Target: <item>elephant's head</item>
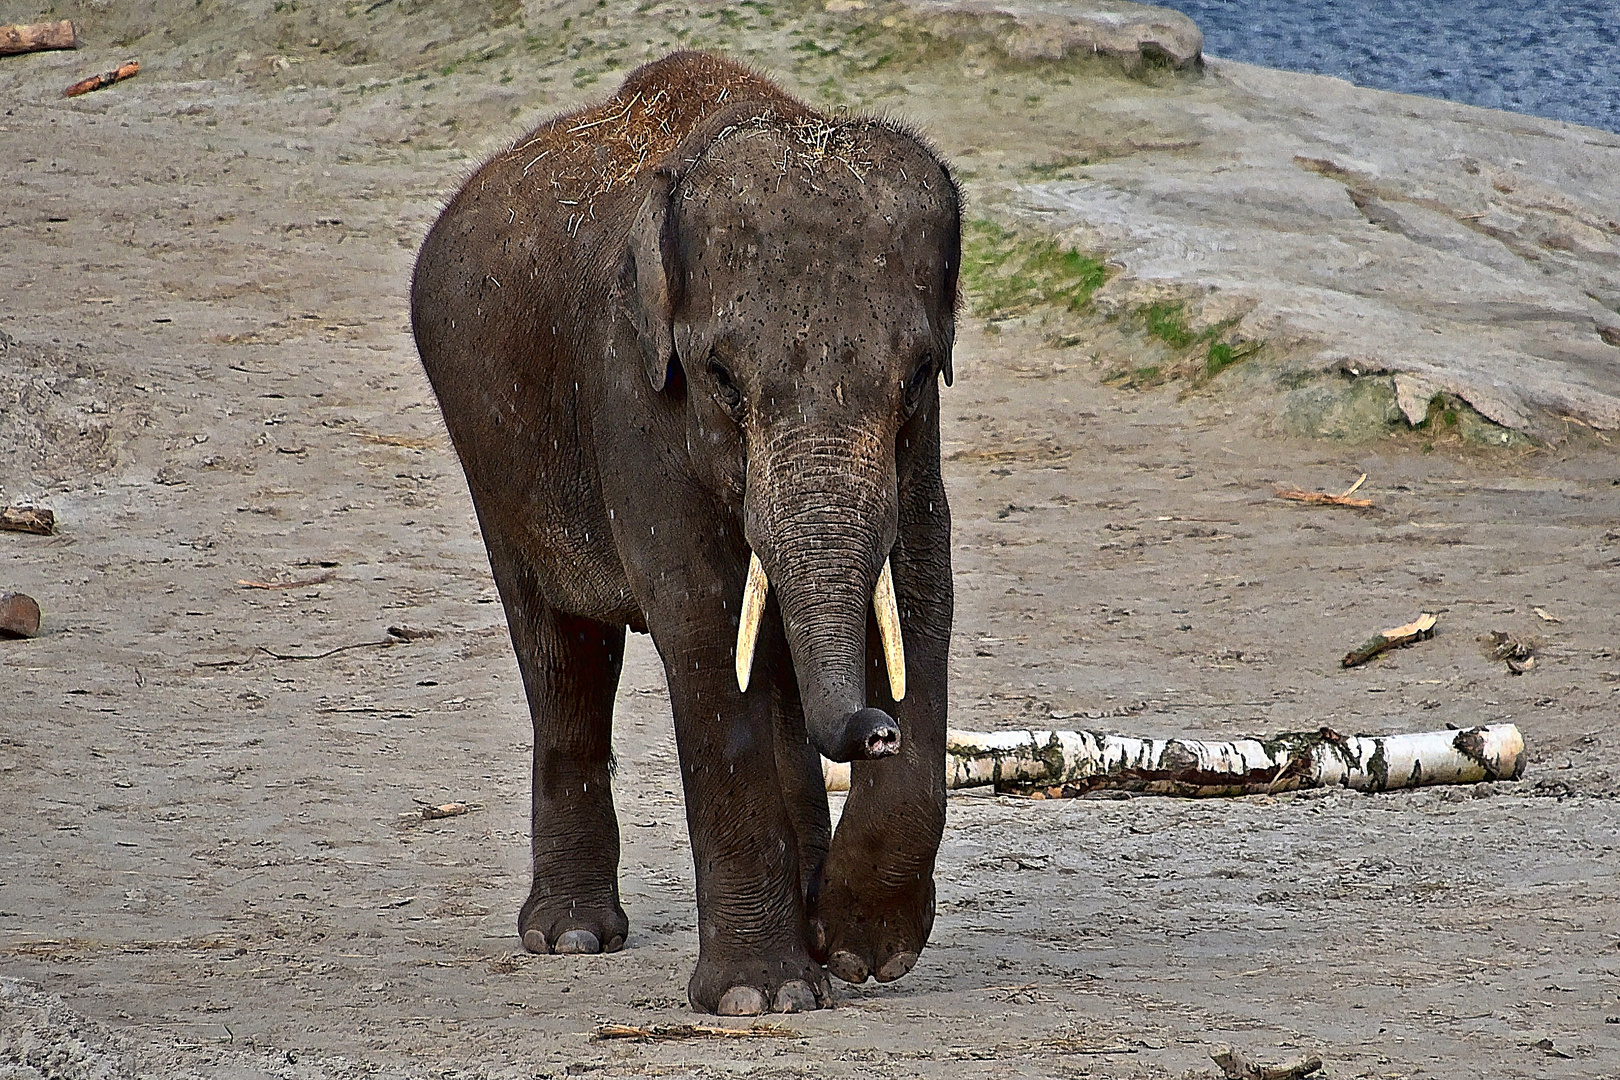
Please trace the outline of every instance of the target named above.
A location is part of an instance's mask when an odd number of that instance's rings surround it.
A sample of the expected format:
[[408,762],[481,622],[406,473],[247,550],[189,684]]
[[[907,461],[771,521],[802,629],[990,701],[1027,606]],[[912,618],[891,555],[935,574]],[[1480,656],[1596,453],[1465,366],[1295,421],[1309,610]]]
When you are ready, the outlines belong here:
[[709,126],[701,145],[675,155],[680,167],[657,175],[630,232],[633,284],[626,290],[652,387],[670,394],[684,386],[689,452],[703,483],[739,506],[752,558],[738,638],[738,679],[745,689],[766,588],[776,591],[811,738],[824,756],[840,761],[896,754],[902,733],[888,713],[866,706],[866,628],[875,599],[894,699],[904,697],[903,646],[888,560],[898,529],[900,483],[921,454],[910,449],[937,417],[939,376],[950,382],[960,242],[958,192],[945,167],[912,136],[878,120],[830,121],[769,115],[724,118]]

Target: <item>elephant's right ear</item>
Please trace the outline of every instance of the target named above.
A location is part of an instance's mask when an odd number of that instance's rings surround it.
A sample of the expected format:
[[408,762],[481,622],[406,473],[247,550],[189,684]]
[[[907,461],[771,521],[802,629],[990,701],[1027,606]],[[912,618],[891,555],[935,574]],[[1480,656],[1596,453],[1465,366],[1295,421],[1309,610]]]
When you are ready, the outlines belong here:
[[629,307],[636,327],[648,379],[655,391],[664,390],[674,358],[673,339],[673,319],[678,279],[675,275],[675,247],[670,210],[673,179],[667,171],[659,169],[631,227],[628,242],[635,281],[629,297]]

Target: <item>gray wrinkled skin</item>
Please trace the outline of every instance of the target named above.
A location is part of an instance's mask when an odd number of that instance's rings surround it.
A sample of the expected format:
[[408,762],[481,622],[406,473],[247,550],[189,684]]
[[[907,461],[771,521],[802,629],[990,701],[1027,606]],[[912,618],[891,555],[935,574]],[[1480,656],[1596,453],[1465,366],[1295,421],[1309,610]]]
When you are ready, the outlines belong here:
[[[609,783],[610,715],[627,627],[653,635],[670,687],[696,869],[701,951],[688,993],[695,1008],[712,1012],[798,1011],[828,1002],[826,958],[843,978],[895,978],[911,968],[933,925],[933,864],[942,829],[946,667],[952,612],[948,511],[939,471],[938,377],[950,381],[959,251],[959,198],[945,166],[909,132],[873,119],[828,121],[755,74],[716,58],[686,52],[638,70],[607,104],[550,122],[483,166],[451,202],[421,248],[411,297],[415,336],[471,488],[535,722],[532,889],[518,923],[531,952],[613,951],[629,932],[617,889],[618,831]],[[901,703],[889,697],[870,599],[885,558],[891,561],[905,640],[908,692]],[[773,585],[746,694],[733,674],[738,607],[751,551],[759,557]],[[817,753],[854,762],[855,783],[836,837],[832,837]]]

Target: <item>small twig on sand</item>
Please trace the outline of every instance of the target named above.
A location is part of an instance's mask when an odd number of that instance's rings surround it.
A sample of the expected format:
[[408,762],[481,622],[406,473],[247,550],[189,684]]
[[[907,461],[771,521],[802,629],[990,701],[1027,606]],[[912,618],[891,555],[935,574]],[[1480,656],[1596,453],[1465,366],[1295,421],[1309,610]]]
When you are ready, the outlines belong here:
[[484,809],[481,804],[460,802],[448,802],[439,804],[423,804],[411,811],[400,813],[398,816],[401,822],[407,824],[424,821],[437,820],[466,814]]
[[336,647],[316,654],[282,654],[264,646],[259,646],[258,650],[278,660],[288,661],[299,660],[314,660],[323,659],[339,653],[359,648],[374,647],[387,647],[400,643],[398,639],[386,638],[381,640],[360,642]]
[[63,94],[64,98],[74,97],[108,87],[138,74],[140,70],[139,61],[131,60],[112,71],[84,79],[68,87]]
[[1354,650],[1346,654],[1340,662],[1346,668],[1357,666],[1390,649],[1432,637],[1437,620],[1436,614],[1422,613],[1416,620],[1404,625],[1383,630]]
[[1363,473],[1357,481],[1342,493],[1337,495],[1320,492],[1309,492],[1298,489],[1278,489],[1276,495],[1280,498],[1312,505],[1340,506],[1364,509],[1372,508],[1374,504],[1371,499],[1359,499],[1350,497],[1366,482],[1367,474]]
[[195,667],[220,668],[243,666],[252,663],[258,654],[262,653],[276,660],[289,661],[320,660],[349,650],[371,647],[387,647],[435,636],[436,631],[390,626],[386,630],[387,636],[379,640],[358,642],[340,646],[313,654],[294,654],[280,653],[265,646],[256,646],[247,657],[240,660],[206,661],[193,661]]
[[331,581],[336,575],[336,571],[329,571],[309,578],[286,582],[266,582],[238,579],[237,584],[245,588],[272,590],[281,590],[307,587],[325,583]]
[[1289,1062],[1274,1066],[1261,1065],[1234,1049],[1230,1044],[1219,1043],[1211,1053],[1211,1057],[1228,1080],[1299,1080],[1322,1068],[1323,1062],[1320,1056],[1314,1054],[1306,1055]]
[[802,1038],[799,1031],[776,1025],[757,1023],[745,1028],[733,1028],[705,1025],[683,1024],[660,1024],[643,1027],[620,1024],[604,1024],[597,1027],[592,1034],[593,1040],[665,1041],[714,1038]]
[[45,508],[29,506],[0,507],[0,530],[32,533],[40,535],[52,535],[55,527],[55,517],[53,511]]
[[81,44],[76,25],[70,20],[30,24],[0,26],[0,55],[9,55],[51,50],[78,49]]

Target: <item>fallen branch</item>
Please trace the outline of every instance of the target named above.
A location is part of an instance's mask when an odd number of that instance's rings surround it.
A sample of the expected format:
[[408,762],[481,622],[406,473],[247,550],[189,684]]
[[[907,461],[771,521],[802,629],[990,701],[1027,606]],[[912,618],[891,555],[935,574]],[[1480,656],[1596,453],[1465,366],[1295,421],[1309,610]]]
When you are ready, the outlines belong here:
[[[948,789],[992,785],[1001,790],[1049,788],[1068,798],[1103,789],[1188,797],[1236,796],[1321,787],[1341,787],[1373,792],[1439,784],[1474,783],[1521,777],[1526,764],[1523,737],[1514,724],[1385,736],[1344,736],[1325,726],[1317,731],[1221,741],[1143,739],[1086,731],[947,732],[945,778]],[[827,791],[848,791],[849,765],[822,761]]]
[[63,98],[71,98],[108,87],[138,74],[140,70],[139,61],[131,60],[112,71],[84,79],[68,87],[63,94]]
[[1346,654],[1341,661],[1343,667],[1348,668],[1360,665],[1388,650],[1432,637],[1437,620],[1436,614],[1422,613],[1416,620],[1398,627],[1383,630],[1356,649]]
[[401,643],[398,639],[390,637],[379,640],[359,642],[336,647],[316,654],[282,654],[264,646],[259,646],[257,651],[264,653],[275,659],[285,661],[319,660],[350,650],[369,647],[386,647]]
[[55,527],[55,517],[53,511],[45,508],[29,506],[13,506],[0,508],[0,530],[23,532],[45,535],[52,535]]
[[1276,493],[1277,497],[1312,505],[1342,506],[1364,509],[1373,507],[1372,499],[1359,499],[1351,497],[1367,479],[1367,474],[1362,474],[1358,480],[1341,494],[1336,495],[1320,492],[1309,492],[1298,489],[1278,489]]
[[734,1028],[704,1025],[685,1024],[653,1025],[646,1027],[618,1024],[602,1024],[593,1031],[592,1040],[665,1041],[714,1038],[800,1038],[801,1033],[792,1029],[771,1024],[754,1024],[745,1028]]
[[1228,1080],[1299,1080],[1323,1068],[1323,1062],[1320,1056],[1313,1054],[1303,1056],[1286,1063],[1274,1066],[1263,1065],[1253,1061],[1226,1043],[1219,1043],[1211,1053],[1211,1057]]
[[69,19],[53,22],[0,26],[0,55],[11,55],[51,50],[78,49],[81,45],[76,25]]

